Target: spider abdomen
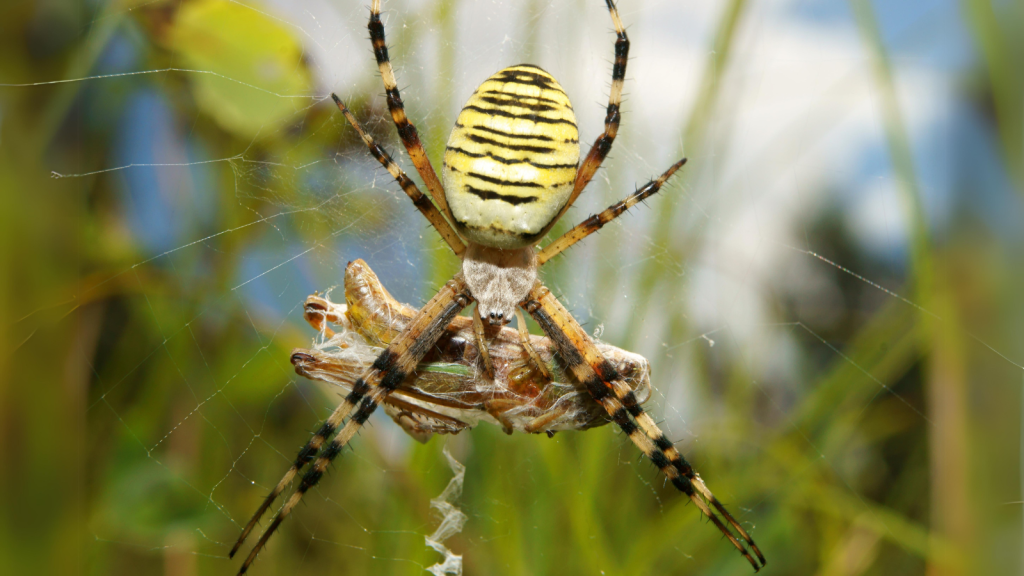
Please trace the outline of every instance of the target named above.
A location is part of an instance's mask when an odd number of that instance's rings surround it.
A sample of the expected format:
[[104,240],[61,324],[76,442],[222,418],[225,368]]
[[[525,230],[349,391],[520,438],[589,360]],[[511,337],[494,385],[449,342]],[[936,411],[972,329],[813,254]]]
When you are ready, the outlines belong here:
[[502,70],[485,80],[470,98],[460,114],[448,141],[442,172],[445,194],[457,229],[467,240],[487,246],[505,249],[525,247],[537,241],[541,232],[558,214],[572,191],[579,160],[579,140],[575,117],[569,99],[556,80],[542,69],[529,65],[517,65]]

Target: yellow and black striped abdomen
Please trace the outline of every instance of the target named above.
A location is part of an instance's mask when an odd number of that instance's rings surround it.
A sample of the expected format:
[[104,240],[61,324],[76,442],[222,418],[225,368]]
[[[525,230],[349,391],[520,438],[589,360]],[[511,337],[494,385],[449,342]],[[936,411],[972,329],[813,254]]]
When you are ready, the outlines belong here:
[[551,75],[535,66],[517,65],[500,71],[489,78],[474,92],[460,114],[448,141],[442,172],[444,190],[457,230],[467,239],[478,244],[505,249],[523,247],[539,240],[539,234],[560,211],[572,190],[579,162],[579,141],[575,117],[570,102],[561,87]]

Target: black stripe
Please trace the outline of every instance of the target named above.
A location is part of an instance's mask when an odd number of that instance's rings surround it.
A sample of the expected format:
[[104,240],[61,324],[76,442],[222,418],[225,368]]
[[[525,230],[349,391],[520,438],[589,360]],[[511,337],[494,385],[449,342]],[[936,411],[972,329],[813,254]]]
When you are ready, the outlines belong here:
[[506,72],[511,72],[510,68],[526,68],[536,70],[546,75],[549,74],[545,70],[536,65],[529,63],[521,63],[512,66],[507,69],[506,68]]
[[541,96],[526,95],[522,95],[496,90],[486,90],[478,93],[480,94],[493,94],[506,97],[524,98],[529,99],[536,100],[539,102],[547,102],[555,105],[559,107],[568,107],[565,103],[552,99]]
[[371,14],[370,20],[367,26],[369,31],[373,46],[376,60],[378,64],[384,63],[389,61],[389,57],[385,41],[384,28],[378,14]]
[[411,179],[410,179],[401,171],[396,179],[402,188],[413,201],[415,203],[417,197],[422,196],[422,193],[419,193]]
[[612,75],[613,80],[624,80],[629,48],[629,40],[623,36],[618,38],[615,44],[615,58]]
[[589,379],[585,384],[586,389],[594,399],[599,402],[608,396],[611,392],[605,382],[595,375],[595,376]]
[[314,466],[304,475],[301,483],[297,490],[299,493],[304,493],[317,484],[323,475],[323,471]]
[[383,389],[389,392],[396,390],[399,386],[406,378],[409,375],[404,371],[395,367],[394,367],[385,374],[381,381],[380,386]]
[[549,79],[535,75],[525,74],[521,73],[519,74],[509,75],[493,78],[493,80],[507,84],[517,84],[537,87],[546,90],[557,90]]
[[325,421],[315,435],[321,438],[326,438],[330,436],[335,430],[335,426],[330,423]]
[[621,115],[620,111],[620,107],[618,104],[610,103],[609,104],[606,110],[606,124],[618,124],[620,120]]
[[669,441],[663,434],[654,440],[655,445],[662,451],[666,451],[673,448],[674,446],[671,441]]
[[499,116],[530,121],[535,123],[552,124],[565,124],[576,127],[575,122],[561,118],[555,119],[533,114],[534,115],[527,115],[517,114],[500,109],[485,108],[473,105],[467,105],[462,110],[474,110],[486,115],[495,116]]
[[656,451],[650,457],[653,463],[659,468],[663,470],[666,468],[670,467],[670,463],[668,459],[664,453]]
[[385,164],[391,162],[391,158],[384,149],[374,142],[369,148],[371,155],[373,155],[376,160],[382,164]]
[[679,472],[685,476],[689,477],[693,475],[693,470],[691,465],[684,459],[681,456],[677,459],[673,460],[672,464],[676,467]]
[[294,462],[293,466],[297,469],[312,461],[318,451],[311,443],[307,443],[299,452]]
[[402,109],[403,111],[403,118],[399,121],[395,121],[400,136],[403,140],[409,137],[408,128],[409,126],[408,119],[404,117],[404,105],[397,86],[395,88],[386,88],[386,99],[388,103],[389,110]]
[[689,496],[693,496],[693,487],[690,481],[686,478],[682,476],[678,476],[675,478],[671,479],[672,484],[678,489],[684,493]]
[[332,442],[324,452],[323,457],[327,459],[329,463],[334,460],[341,452],[344,446],[336,442]]
[[349,392],[349,394],[345,396],[344,400],[348,403],[353,405],[357,404],[366,395],[361,393],[356,393],[354,390]]
[[600,215],[592,215],[578,225],[578,229],[591,231],[587,234],[593,233],[593,231],[600,230],[606,222],[600,218]]
[[363,378],[359,378],[354,383],[351,391],[345,398],[346,401],[351,404],[357,404],[370,390],[370,388]]
[[361,426],[365,423],[377,407],[377,403],[372,398],[368,397],[361,402],[359,407],[352,417],[352,421]]
[[544,186],[536,182],[526,181],[512,181],[479,174],[475,172],[466,172],[465,174],[487,183],[493,184],[497,186],[508,187],[544,188]]
[[385,349],[376,359],[372,365],[372,368],[380,372],[388,371],[395,363],[399,356],[390,349]]
[[535,196],[522,196],[507,195],[496,192],[486,190],[482,190],[466,184],[463,189],[467,192],[476,196],[484,200],[498,200],[513,205],[526,204],[535,202],[541,199]]
[[489,157],[498,162],[506,165],[517,164],[527,164],[540,169],[568,169],[577,168],[578,164],[545,164],[536,162],[529,158],[517,159],[509,159],[496,155],[491,152],[483,153],[475,153],[453,146],[447,146],[448,150],[473,158]]
[[[475,125],[468,128],[491,133],[509,138],[528,139],[534,139],[544,141],[553,141],[553,138],[542,135],[528,135],[511,133],[491,128],[486,126]],[[463,127],[463,124],[456,123],[456,127]],[[554,150],[552,149],[544,149],[547,150]]]
[[570,368],[586,363],[584,359],[568,337],[545,311],[538,304],[538,308],[530,313],[541,327],[545,334],[554,341],[557,350]]
[[502,98],[486,96],[480,96],[478,100],[501,107],[511,106],[539,112],[556,111],[563,107],[544,104],[539,102],[535,103],[522,102],[522,98],[515,96],[507,96]]
[[[396,121],[396,129],[403,143],[407,146],[419,144],[418,133],[416,129],[408,120],[408,118],[403,116],[403,119],[399,122]],[[398,97],[396,88],[396,96],[393,100],[395,107],[402,109],[404,114],[404,106],[399,95]]]
[[618,38],[615,45],[615,54],[617,58],[625,58],[628,56],[629,42],[628,37],[627,39],[624,34]]
[[[539,74],[522,70],[506,69],[491,79],[501,82],[536,86],[545,89],[561,91],[553,85],[553,79],[548,73]],[[534,67],[535,69],[540,70],[539,68]]]
[[614,366],[608,361],[605,359],[600,362],[596,368],[596,371],[601,378],[607,382],[621,380],[622,378]]
[[629,418],[628,413],[621,407],[611,415],[612,420],[628,435],[631,435],[637,432],[638,428],[636,424]]
[[540,154],[545,154],[554,153],[557,149],[548,147],[534,146],[515,144],[506,144],[481,136],[471,134],[466,137],[473,142],[490,145],[515,151],[519,151],[532,152]]
[[627,391],[621,396],[620,400],[622,403],[633,416],[637,416],[643,413],[643,409],[639,405],[632,391]]
[[613,67],[612,77],[614,81],[623,80],[625,75],[625,69],[626,67],[624,62],[620,63],[618,59],[617,59]]
[[423,210],[429,209],[429,207],[433,206],[432,202],[423,194],[414,188],[413,190],[419,194],[415,195],[411,192],[413,191],[408,191],[408,194],[411,198],[414,205],[415,206],[422,211]]

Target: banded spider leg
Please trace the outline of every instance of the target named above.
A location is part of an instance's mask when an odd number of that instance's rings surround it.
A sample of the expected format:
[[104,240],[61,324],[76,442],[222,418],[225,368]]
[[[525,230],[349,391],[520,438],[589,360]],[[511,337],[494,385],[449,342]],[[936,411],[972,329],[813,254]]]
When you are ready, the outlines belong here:
[[[261,516],[307,463],[320,453],[304,476],[298,488],[281,508],[241,566],[239,574],[245,573],[272,534],[298,503],[306,492],[317,484],[328,467],[384,399],[400,385],[432,347],[455,316],[470,303],[471,297],[461,274],[457,274],[423,307],[404,332],[391,343],[362,377],[356,380],[349,394],[301,450],[293,464],[265,500],[243,531],[229,555],[233,557]],[[354,408],[352,416],[321,453],[321,448]]]

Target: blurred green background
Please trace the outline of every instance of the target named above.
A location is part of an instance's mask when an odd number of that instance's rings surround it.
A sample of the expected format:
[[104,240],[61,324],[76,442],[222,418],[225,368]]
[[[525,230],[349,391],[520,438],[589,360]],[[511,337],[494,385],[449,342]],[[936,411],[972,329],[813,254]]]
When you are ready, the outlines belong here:
[[[652,360],[654,393],[648,408],[765,551],[768,574],[1019,574],[1022,570],[1024,322],[1024,3],[987,1],[620,1],[633,43],[622,131],[607,165],[555,233],[616,200],[685,153],[691,162],[661,194],[545,268],[545,279],[589,329]],[[304,296],[340,284],[345,262],[364,257],[400,300],[422,304],[458,264],[333,109],[326,95],[335,90],[410,173],[412,168],[391,127],[365,30],[366,2],[11,0],[0,6],[0,266],[0,565],[7,574],[234,574],[240,563],[225,556],[245,521],[337,399],[337,392],[295,377],[287,357],[315,336],[300,316]],[[748,574],[750,567],[612,426],[553,437],[506,436],[492,425],[418,446],[379,413],[263,552],[252,573],[420,574],[441,557],[423,543],[439,522],[428,506],[452,475],[440,451],[445,445],[468,469],[459,505],[470,519],[446,545],[464,558],[465,574]],[[403,94],[436,166],[460,105],[484,76],[519,61],[537,62],[558,77],[573,100],[587,143],[601,131],[614,39],[600,0],[393,0],[385,3],[387,33]]]

